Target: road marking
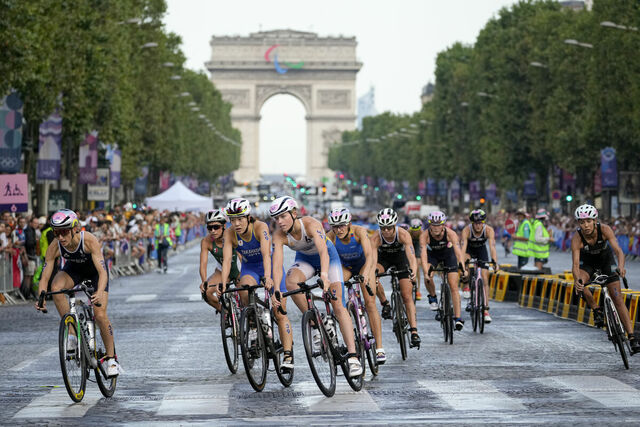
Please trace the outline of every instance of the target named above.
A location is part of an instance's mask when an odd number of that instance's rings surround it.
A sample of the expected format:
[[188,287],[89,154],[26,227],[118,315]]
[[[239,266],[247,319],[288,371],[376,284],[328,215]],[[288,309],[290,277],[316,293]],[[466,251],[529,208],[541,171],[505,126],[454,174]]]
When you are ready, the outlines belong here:
[[454,381],[417,381],[420,386],[433,392],[450,406],[453,410],[484,410],[489,411],[512,410],[526,410],[526,408],[517,400],[501,392],[491,384],[485,381],[463,380],[458,380]]
[[369,393],[364,388],[359,392],[354,392],[341,376],[337,378],[336,391],[334,397],[328,398],[323,395],[314,381],[305,381],[293,384],[294,391],[303,393],[304,397],[297,399],[307,407],[309,412],[329,412],[340,411],[344,412],[349,411],[357,412],[368,411],[380,411],[380,409]]
[[554,377],[539,378],[535,380],[547,385],[564,387],[575,391],[590,399],[610,408],[628,408],[640,406],[640,392],[635,388],[615,379],[605,376],[552,376]]
[[97,403],[102,397],[100,393],[97,389],[88,389],[85,393],[83,400],[79,403],[74,403],[70,398],[65,388],[62,387],[53,389],[48,393],[35,399],[25,407],[15,414],[13,418],[40,418],[49,419],[63,417],[71,417],[76,418],[83,417],[89,409]]
[[157,298],[157,294],[138,294],[140,295],[135,295],[128,297],[125,301],[126,303],[135,302],[147,302],[155,300]]
[[202,295],[200,294],[192,294],[190,295],[186,295],[189,301],[201,301],[202,299]]
[[186,385],[176,386],[166,393],[156,414],[161,416],[188,415],[200,415],[227,414],[229,403],[229,394],[232,384],[208,384],[204,385]]
[[30,359],[23,361],[9,369],[9,371],[19,371],[29,366],[38,360],[38,359],[48,357],[54,354],[58,351],[58,347],[52,347],[44,351],[34,357],[30,357]]

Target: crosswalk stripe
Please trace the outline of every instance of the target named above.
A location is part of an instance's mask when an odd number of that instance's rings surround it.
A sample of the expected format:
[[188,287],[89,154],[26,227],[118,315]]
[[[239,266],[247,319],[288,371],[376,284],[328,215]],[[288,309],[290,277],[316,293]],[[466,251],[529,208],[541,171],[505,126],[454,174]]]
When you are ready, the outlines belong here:
[[37,361],[41,358],[47,357],[53,355],[58,351],[58,347],[52,347],[40,353],[34,357],[30,357],[29,359],[22,362],[8,369],[10,371],[20,371],[29,366]]
[[229,393],[233,384],[208,384],[204,385],[186,385],[176,386],[166,393],[155,415],[164,416],[187,415],[204,415],[227,414],[229,403]]
[[89,409],[103,397],[97,389],[87,389],[81,403],[74,403],[70,398],[64,386],[53,389],[48,393],[35,399],[15,414],[13,418],[44,418],[48,419],[62,417],[76,418],[83,417]]
[[345,411],[355,412],[368,411],[379,411],[380,409],[369,393],[364,388],[358,392],[353,391],[349,385],[345,382],[343,377],[337,379],[335,395],[331,398],[324,396],[314,381],[305,381],[294,383],[293,388],[296,392],[303,393],[303,397],[299,398],[299,402],[306,406],[309,412],[322,412]]
[[455,380],[453,381],[417,381],[420,386],[431,391],[450,406],[453,410],[484,410],[489,411],[512,410],[525,410],[526,408],[516,399],[510,397],[486,381],[462,380]]
[[538,378],[537,381],[547,385],[564,387],[577,392],[590,399],[610,408],[619,408],[636,407],[640,406],[640,392],[635,388],[615,379],[605,376],[554,376],[552,377]]
[[155,300],[157,298],[157,294],[142,294],[138,295],[134,295],[129,297],[125,300],[126,303],[135,302],[147,302]]

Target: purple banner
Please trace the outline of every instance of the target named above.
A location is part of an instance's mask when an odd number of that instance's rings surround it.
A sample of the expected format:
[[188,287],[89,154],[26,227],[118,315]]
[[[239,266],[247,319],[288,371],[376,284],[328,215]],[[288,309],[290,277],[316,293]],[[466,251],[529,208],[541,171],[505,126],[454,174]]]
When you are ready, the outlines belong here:
[[617,171],[616,150],[612,147],[606,147],[601,150],[601,178],[602,188],[618,188],[618,175]]
[[487,186],[486,191],[486,197],[489,201],[494,202],[496,201],[497,197],[497,189],[495,183],[491,183]]
[[425,180],[422,180],[418,182],[418,193],[422,195],[424,195],[426,192],[426,184]]
[[448,185],[447,180],[443,179],[440,179],[438,183],[438,195],[441,197],[446,197],[447,195],[448,189]]
[[110,184],[112,188],[117,188],[121,186],[121,150],[115,149],[113,152],[110,165],[110,176],[111,184]]
[[20,172],[21,166],[22,130],[23,115],[22,114],[23,104],[17,92],[13,92],[7,96],[0,99],[0,173],[15,173]]
[[159,174],[159,191],[163,191],[167,190],[170,186],[171,173],[167,171],[161,171]]
[[481,193],[480,186],[480,182],[476,180],[477,181],[470,181],[469,184],[469,191],[470,199],[473,200],[479,200],[480,198]]
[[97,150],[98,132],[94,130],[86,135],[85,140],[80,144],[79,151],[79,167],[78,184],[95,184],[97,180],[97,160],[98,154]]
[[429,178],[427,180],[427,195],[430,196],[435,196],[437,192],[437,187],[435,179]]
[[149,171],[149,167],[144,165],[141,169],[141,175],[135,180],[134,191],[136,195],[146,195],[147,191],[147,186]]
[[37,174],[36,179],[41,180],[47,179],[56,180],[60,179],[61,147],[62,125],[62,118],[59,112],[59,108],[55,108],[57,109],[44,121],[39,125],[39,150],[37,166]]
[[525,180],[524,183],[523,192],[523,196],[526,198],[533,198],[537,197],[536,178],[536,174],[534,173],[530,173],[529,175],[529,179]]
[[451,183],[451,199],[452,201],[456,201],[460,200],[460,191],[461,189],[459,181],[455,178]]

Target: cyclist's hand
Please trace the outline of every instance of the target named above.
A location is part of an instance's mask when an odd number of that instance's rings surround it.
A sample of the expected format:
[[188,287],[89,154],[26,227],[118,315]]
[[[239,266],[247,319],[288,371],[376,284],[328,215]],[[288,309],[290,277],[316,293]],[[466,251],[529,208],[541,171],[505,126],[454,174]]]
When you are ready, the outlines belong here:
[[276,296],[276,292],[274,292],[271,296],[271,302],[275,312],[281,305],[281,303]]
[[575,282],[575,286],[576,294],[578,294],[583,291],[584,287],[583,281],[580,279],[579,279]]
[[328,292],[330,287],[330,284],[328,274],[327,272],[321,272],[320,275],[321,280],[323,281],[323,288],[324,292]]
[[205,286],[207,286],[207,282],[203,282],[202,284],[201,282],[200,289],[201,293],[205,293],[206,289]]
[[91,300],[94,305],[101,304],[103,304],[102,303],[104,296],[104,291],[98,290],[91,296]]
[[623,267],[618,267],[618,272],[620,276],[620,277],[624,278],[626,275],[626,269]]
[[409,277],[412,282],[415,282],[416,278],[416,276],[414,272],[410,269],[409,270]]
[[273,288],[274,284],[273,280],[270,278],[265,278],[264,285],[265,283],[265,287],[267,290],[271,290]]
[[46,304],[46,300],[43,300],[42,302],[42,306],[41,308],[38,304],[38,300],[37,302],[36,300],[35,307],[37,311],[42,311],[46,313],[47,311]]
[[222,296],[222,294],[226,288],[225,284],[223,283],[222,283],[218,286],[217,291],[218,298],[219,300]]

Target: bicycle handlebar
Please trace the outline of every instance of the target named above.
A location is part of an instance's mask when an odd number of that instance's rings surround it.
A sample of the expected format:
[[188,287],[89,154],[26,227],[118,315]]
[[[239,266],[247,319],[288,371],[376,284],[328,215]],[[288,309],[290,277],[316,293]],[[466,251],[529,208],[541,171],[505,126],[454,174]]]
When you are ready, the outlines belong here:
[[430,267],[428,273],[429,276],[433,272],[438,272],[447,273],[456,271],[457,269],[464,270],[464,269],[461,263],[458,263],[458,267],[455,270],[451,268],[445,267],[443,263],[439,263],[435,268],[432,264]]
[[[355,282],[362,284],[364,283],[364,277],[361,275],[353,275],[349,281],[345,281],[345,286],[349,287]],[[373,293],[373,292],[368,283],[367,283],[365,284],[364,284],[368,294],[371,296],[375,295]]]
[[491,266],[495,269],[497,269],[497,264],[494,260],[490,261],[486,261],[480,260],[474,258],[470,258],[465,261],[465,267],[469,267],[469,264],[473,264],[485,269]]
[[385,272],[380,273],[376,272],[376,277],[384,277],[388,276],[397,275],[395,276],[409,272],[411,275],[412,271],[409,267],[405,268],[399,270],[394,267],[391,267]]
[[[610,275],[601,274],[599,270],[596,271],[588,282],[583,285],[583,290],[578,294],[583,297],[584,288],[590,285],[594,285],[598,286],[603,287],[607,285],[606,281],[610,278],[615,277],[622,278],[625,289],[628,289],[628,282],[626,277],[621,277],[620,274],[619,269],[616,268],[614,274]],[[578,283],[582,283],[582,279],[578,279]]]
[[[89,287],[85,284],[91,281],[86,280],[72,288],[68,289],[64,289],[59,291],[49,292],[42,291],[39,296],[37,304],[43,314],[49,313],[47,309],[43,309],[43,305],[45,297],[58,294],[65,294],[69,295],[74,294],[81,291],[85,293],[90,300],[92,295],[89,292]],[[101,307],[100,303],[93,304],[97,307]]]

